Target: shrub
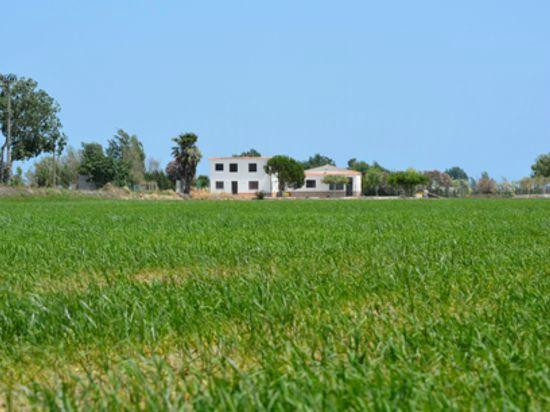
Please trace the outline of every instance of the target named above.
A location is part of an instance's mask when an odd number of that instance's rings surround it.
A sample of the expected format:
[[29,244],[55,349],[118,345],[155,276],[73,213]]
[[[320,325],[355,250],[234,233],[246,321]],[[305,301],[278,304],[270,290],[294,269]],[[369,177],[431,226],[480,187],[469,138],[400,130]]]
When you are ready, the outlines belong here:
[[266,194],[264,191],[259,191],[255,193],[256,199],[259,200],[263,200],[265,198]]

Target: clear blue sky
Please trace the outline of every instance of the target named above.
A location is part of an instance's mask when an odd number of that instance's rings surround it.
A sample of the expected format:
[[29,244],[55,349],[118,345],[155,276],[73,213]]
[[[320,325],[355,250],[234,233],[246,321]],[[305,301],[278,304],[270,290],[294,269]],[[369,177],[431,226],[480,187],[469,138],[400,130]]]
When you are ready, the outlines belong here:
[[286,153],[301,160],[316,152],[331,156],[342,166],[350,157],[379,162],[389,168],[443,169],[457,164],[476,177],[485,169],[496,178],[517,179],[530,173],[530,166],[537,155],[550,150],[550,0],[421,1],[243,1],[8,1],[2,4],[0,71],[33,78],[62,105],[61,118],[71,145],[78,147],[83,140],[105,143],[119,127],[142,138],[147,153],[166,164],[170,157],[171,137],[185,131],[197,132],[204,157],[198,173],[205,173],[209,156],[228,155],[253,147],[265,154]]

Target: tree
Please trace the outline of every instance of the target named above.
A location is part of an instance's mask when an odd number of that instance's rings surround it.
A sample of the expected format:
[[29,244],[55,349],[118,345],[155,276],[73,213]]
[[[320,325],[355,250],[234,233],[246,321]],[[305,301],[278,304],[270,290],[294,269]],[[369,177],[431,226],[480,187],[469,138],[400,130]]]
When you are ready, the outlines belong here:
[[209,188],[210,184],[210,180],[208,176],[204,175],[199,175],[196,180],[195,185],[198,189],[204,189]]
[[376,161],[374,161],[372,167],[375,168],[376,168],[381,171],[389,174],[390,172],[390,170],[386,168],[381,165]]
[[461,168],[457,166],[455,166],[445,170],[445,173],[450,176],[453,180],[467,180],[468,176],[465,171]]
[[525,177],[519,181],[519,191],[523,194],[541,194],[547,192],[550,187],[550,177],[536,176],[538,177]]
[[538,156],[535,162],[531,167],[532,171],[532,177],[550,177],[550,153],[542,154]]
[[62,186],[68,188],[72,186],[70,185],[76,186],[78,179],[79,171],[81,160],[80,153],[72,147],[68,147],[67,152],[60,160],[59,165],[59,180]]
[[147,159],[147,162],[146,173],[152,173],[160,170],[160,163],[158,160],[151,157]]
[[253,148],[249,149],[251,150],[245,151],[244,151],[240,154],[234,154],[233,157],[261,157],[261,153],[255,149]]
[[105,155],[103,148],[99,143],[82,143],[81,162],[79,169],[79,173],[88,177],[88,181],[92,182],[98,187],[102,187],[107,183],[113,181],[115,174],[115,168],[111,159]]
[[46,156],[34,163],[33,168],[29,170],[27,174],[29,182],[32,186],[45,187],[55,187],[60,186],[65,188],[69,188],[77,183],[80,164],[80,154],[70,146],[67,152],[64,156],[58,158],[53,156]]
[[452,185],[452,179],[447,173],[436,170],[426,171],[425,170],[424,175],[428,178],[427,188],[430,192],[435,193],[439,195],[448,196],[449,192],[449,189]]
[[24,182],[23,177],[23,173],[22,169],[19,165],[16,169],[16,173],[12,176],[9,182],[10,186],[19,187],[19,186],[23,186]]
[[175,190],[175,179],[173,182],[164,171],[158,170],[153,171],[147,171],[144,176],[146,182],[156,182],[156,185],[159,190]]
[[476,186],[476,191],[481,194],[493,194],[497,192],[497,184],[495,180],[491,178],[487,172],[482,172],[481,178],[477,181]]
[[373,167],[366,171],[363,177],[363,193],[365,194],[369,193],[373,193],[377,196],[379,195],[379,191],[384,179],[384,172],[377,168]]
[[470,186],[468,180],[464,179],[456,179],[452,180],[452,195],[455,196],[462,197],[468,195],[470,192]]
[[44,157],[35,163],[31,172],[28,176],[29,176],[31,186],[44,187],[53,187],[53,173],[54,165],[53,167],[54,160],[52,156],[48,156]]
[[346,176],[336,175],[325,175],[322,181],[324,184],[335,185],[340,184],[344,184],[348,183],[348,179]]
[[172,154],[174,158],[174,176],[182,182],[181,190],[184,193],[189,195],[192,183],[195,176],[197,165],[202,157],[202,155],[196,144],[198,137],[192,133],[184,133],[172,139],[176,144],[172,149]]
[[327,156],[322,155],[318,153],[313,156],[309,157],[309,159],[305,161],[301,162],[303,167],[303,169],[309,169],[326,165],[332,165],[336,166],[334,160]]
[[353,170],[359,171],[360,172],[364,175],[369,169],[370,167],[368,163],[364,161],[358,161],[354,158],[353,158],[349,160],[348,161],[348,169]]
[[424,184],[428,183],[428,178],[421,173],[413,169],[407,169],[409,170],[395,172],[390,174],[387,181],[391,184],[404,189],[407,195],[412,196],[414,189],[417,185]]
[[176,182],[179,178],[179,170],[177,162],[175,160],[171,160],[167,165],[165,169],[166,174],[175,187]]
[[297,188],[303,186],[305,178],[304,169],[301,163],[287,156],[283,155],[277,155],[270,158],[264,168],[265,172],[270,175],[276,175],[278,180],[278,190],[279,194],[283,193],[287,187],[296,189]]
[[31,79],[22,78],[18,79],[15,75],[0,75],[0,122],[2,133],[5,137],[0,153],[0,180],[6,182],[11,176],[12,162],[26,160],[39,155],[45,151],[55,155],[61,153],[66,143],[66,137],[61,131],[62,125],[58,117],[60,108],[57,102],[44,91],[37,88],[37,83]]
[[113,182],[119,186],[132,186],[143,182],[145,171],[145,155],[142,143],[139,140],[136,135],[130,135],[120,128],[113,138],[109,142],[106,154],[110,159],[113,165],[115,172]]
[[144,178],[146,182],[155,182],[157,189],[162,190],[175,190],[175,180],[177,179],[171,180],[170,178],[165,172],[160,169],[160,164],[158,160],[151,158],[149,158],[147,162],[147,166]]

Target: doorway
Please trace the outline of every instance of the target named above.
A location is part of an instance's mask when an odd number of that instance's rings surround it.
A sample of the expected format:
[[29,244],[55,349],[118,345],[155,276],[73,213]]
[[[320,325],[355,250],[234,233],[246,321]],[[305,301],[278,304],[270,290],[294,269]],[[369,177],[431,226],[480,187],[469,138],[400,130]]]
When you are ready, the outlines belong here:
[[352,196],[353,194],[353,178],[351,177],[347,179],[349,180],[348,181],[346,185],[346,196]]
[[238,194],[238,181],[232,181],[231,184],[232,194]]

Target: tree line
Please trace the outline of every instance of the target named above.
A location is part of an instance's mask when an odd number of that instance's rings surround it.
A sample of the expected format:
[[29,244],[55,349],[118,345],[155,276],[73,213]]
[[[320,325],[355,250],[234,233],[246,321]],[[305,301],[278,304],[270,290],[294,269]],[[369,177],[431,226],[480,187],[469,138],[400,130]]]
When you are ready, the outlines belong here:
[[[183,133],[173,138],[172,159],[163,170],[156,159],[147,159],[142,143],[137,136],[120,129],[107,143],[106,148],[95,142],[83,143],[78,150],[68,146],[59,116],[60,106],[48,93],[38,88],[37,82],[28,78],[0,74],[0,129],[4,138],[0,150],[0,184],[21,185],[25,183],[35,186],[72,188],[85,183],[97,189],[107,184],[141,190],[177,190],[189,194],[192,187],[209,188],[209,178],[203,175],[196,177],[196,169],[202,155],[197,145],[198,137],[192,133]],[[347,167],[362,174],[362,194],[374,196],[411,195],[420,188],[435,196],[464,196],[470,194],[495,194],[540,193],[550,188],[550,153],[541,155],[533,162],[531,175],[517,182],[497,181],[484,172],[478,179],[469,176],[462,168],[455,166],[442,171],[437,170],[419,171],[411,168],[399,171],[389,170],[375,161],[371,163],[353,158],[348,161]],[[279,191],[302,186],[304,182],[304,170],[328,164],[335,165],[334,159],[318,153],[301,162],[284,155],[273,156],[269,161],[265,172],[279,176]],[[23,178],[21,167],[13,171],[13,162],[28,160],[41,156]],[[258,157],[262,155],[256,149],[252,148],[234,156]]]
[[209,186],[209,177],[201,175],[195,178],[196,167],[201,158],[201,154],[196,144],[197,136],[192,133],[184,133],[172,139],[174,144],[172,151],[173,160],[169,162],[165,169],[161,169],[159,161],[152,158],[147,159],[142,143],[135,134],[130,134],[120,128],[110,140],[105,147],[95,142],[83,143],[79,151],[69,146],[64,154],[56,159],[51,156],[44,157],[35,163],[33,168],[27,173],[27,180],[31,185],[41,187],[51,187],[56,186],[54,180],[57,175],[57,186],[68,188],[75,188],[79,186],[92,189],[103,187],[108,184],[120,187],[127,187],[133,190],[175,190],[177,182],[181,182],[181,191],[188,194],[192,187],[205,188]]

